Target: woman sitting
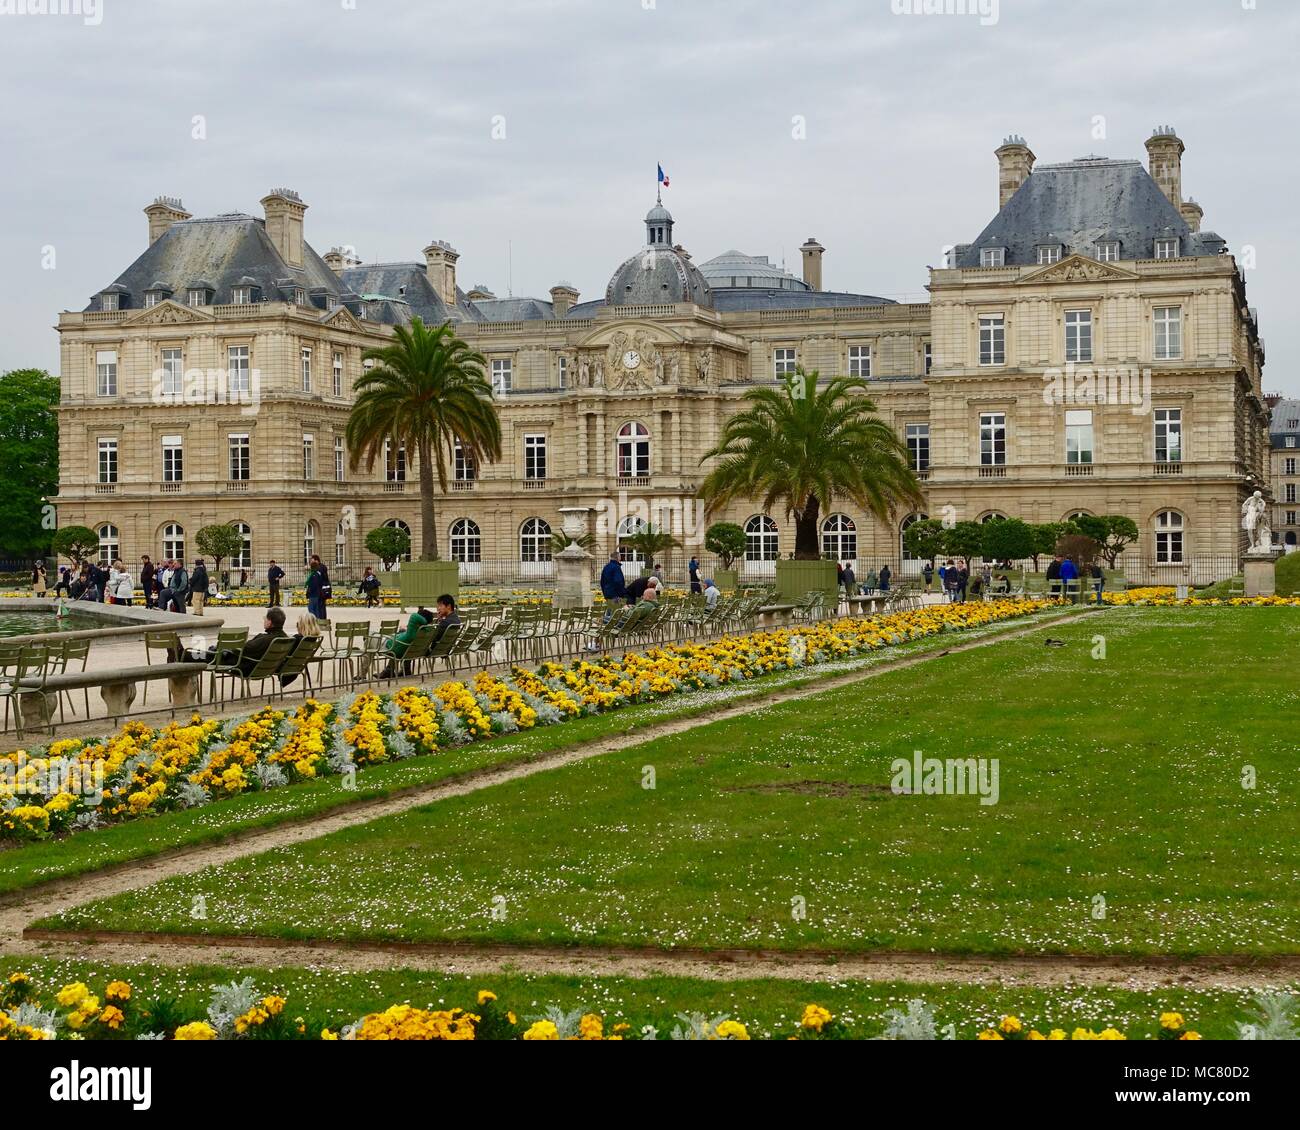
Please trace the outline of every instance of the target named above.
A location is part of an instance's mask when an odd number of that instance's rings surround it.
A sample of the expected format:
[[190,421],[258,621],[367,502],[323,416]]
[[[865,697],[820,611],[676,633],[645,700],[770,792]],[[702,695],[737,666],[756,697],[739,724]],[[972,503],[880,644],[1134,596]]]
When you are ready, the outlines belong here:
[[391,657],[387,666],[381,674],[381,678],[392,678],[395,672],[395,662],[403,658],[421,629],[434,622],[434,615],[428,609],[421,607],[411,614],[406,627],[386,642],[385,649]]

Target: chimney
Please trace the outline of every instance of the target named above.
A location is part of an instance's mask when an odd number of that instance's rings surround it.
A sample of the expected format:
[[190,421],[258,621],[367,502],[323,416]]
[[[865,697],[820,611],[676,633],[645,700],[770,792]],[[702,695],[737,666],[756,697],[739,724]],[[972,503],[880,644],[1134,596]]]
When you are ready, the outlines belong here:
[[1201,223],[1203,216],[1203,208],[1190,197],[1179,206],[1180,213],[1192,232],[1199,232],[1201,228]]
[[550,289],[554,315],[558,318],[563,317],[576,302],[579,296],[579,291],[565,282],[561,282]]
[[1005,205],[1031,174],[1035,157],[1022,136],[1011,134],[995,152],[999,165],[999,210]]
[[307,208],[296,191],[277,187],[261,200],[265,214],[265,223],[267,234],[283,259],[291,267],[302,267],[304,263],[303,217]]
[[335,274],[339,274],[348,269],[360,265],[361,260],[350,247],[336,247],[331,248],[322,258],[325,263]]
[[191,218],[191,214],[187,212],[179,198],[160,196],[144,210],[149,222],[149,245],[151,245],[175,223]]
[[1172,126],[1163,126],[1156,128],[1145,144],[1149,157],[1149,173],[1175,208],[1181,210],[1181,156],[1185,148]]
[[810,237],[801,247],[803,270],[803,281],[814,291],[822,291],[822,258],[825,248],[817,242],[814,237]]
[[435,240],[424,249],[427,275],[430,283],[445,305],[453,308],[456,304],[456,271],[455,266],[460,254],[445,241]]

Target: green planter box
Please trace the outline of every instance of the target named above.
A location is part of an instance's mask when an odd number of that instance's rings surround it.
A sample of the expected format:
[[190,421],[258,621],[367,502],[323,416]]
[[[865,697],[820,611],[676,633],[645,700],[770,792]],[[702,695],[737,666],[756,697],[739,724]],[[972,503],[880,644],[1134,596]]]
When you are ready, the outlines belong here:
[[715,569],[711,577],[720,591],[729,593],[735,591],[738,586],[738,571],[733,570]]
[[835,561],[777,560],[776,565],[776,580],[779,602],[788,603],[799,600],[810,591],[821,590],[826,594],[827,605],[833,608],[838,604],[839,592]]
[[403,564],[397,575],[400,588],[400,599],[403,607],[425,606],[431,608],[439,595],[446,593],[459,598],[459,577],[458,564],[453,561],[413,561]]

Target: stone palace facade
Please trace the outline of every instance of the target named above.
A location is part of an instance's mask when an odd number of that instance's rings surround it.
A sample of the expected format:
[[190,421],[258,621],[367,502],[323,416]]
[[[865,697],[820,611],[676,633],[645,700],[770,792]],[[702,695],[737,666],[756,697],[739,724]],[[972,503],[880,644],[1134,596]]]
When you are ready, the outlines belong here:
[[[82,311],[61,314],[60,523],[96,528],[104,556],[194,556],[194,532],[211,522],[239,524],[246,550],[235,566],[260,571],[271,557],[295,572],[314,551],[346,579],[374,562],[361,545],[365,531],[384,523],[405,524],[419,543],[418,477],[406,452],[392,451],[371,473],[351,471],[343,433],[363,354],[412,317],[444,322],[486,356],[502,419],[503,459],[480,467],[454,455],[455,480],[437,504],[441,553],[463,562],[463,579],[520,583],[547,577],[562,508],[587,508],[599,559],[647,515],[685,535],[689,552],[706,524],[695,501],[704,455],[748,389],[777,380],[796,366],[864,378],[879,409],[906,441],[934,517],[981,520],[997,514],[1051,522],[1078,512],[1129,514],[1142,532],[1128,559],[1171,580],[1193,567],[1227,576],[1243,544],[1238,508],[1251,490],[1268,487],[1268,412],[1260,394],[1264,352],[1242,274],[1222,238],[1201,226],[1202,209],[1181,191],[1182,142],[1167,128],[1147,141],[1149,164],[1093,156],[1042,166],[1020,137],[997,148],[999,209],[983,231],[930,271],[928,304],[822,289],[822,246],[811,237],[802,247],[802,277],[735,250],[698,263],[677,241],[672,215],[656,202],[600,298],[588,301],[562,282],[544,298],[505,298],[457,283],[457,251],[435,240],[412,262],[365,264],[346,248],[318,255],[304,239],[305,203],[290,189],[266,195],[262,213],[193,218],[175,198],[148,205],[148,248]],[[918,515],[899,513],[883,524],[845,504],[824,517],[823,548],[830,557],[904,569],[900,532]],[[760,575],[793,549],[793,522],[741,504],[722,515],[750,533],[745,571]]]

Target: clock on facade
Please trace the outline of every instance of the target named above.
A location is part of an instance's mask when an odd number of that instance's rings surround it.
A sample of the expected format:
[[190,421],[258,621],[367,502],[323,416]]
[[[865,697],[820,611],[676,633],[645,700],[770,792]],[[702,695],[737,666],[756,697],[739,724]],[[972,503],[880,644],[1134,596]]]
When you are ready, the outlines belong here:
[[641,355],[635,350],[629,350],[622,356],[622,361],[623,365],[626,369],[633,370],[637,368],[641,361]]

